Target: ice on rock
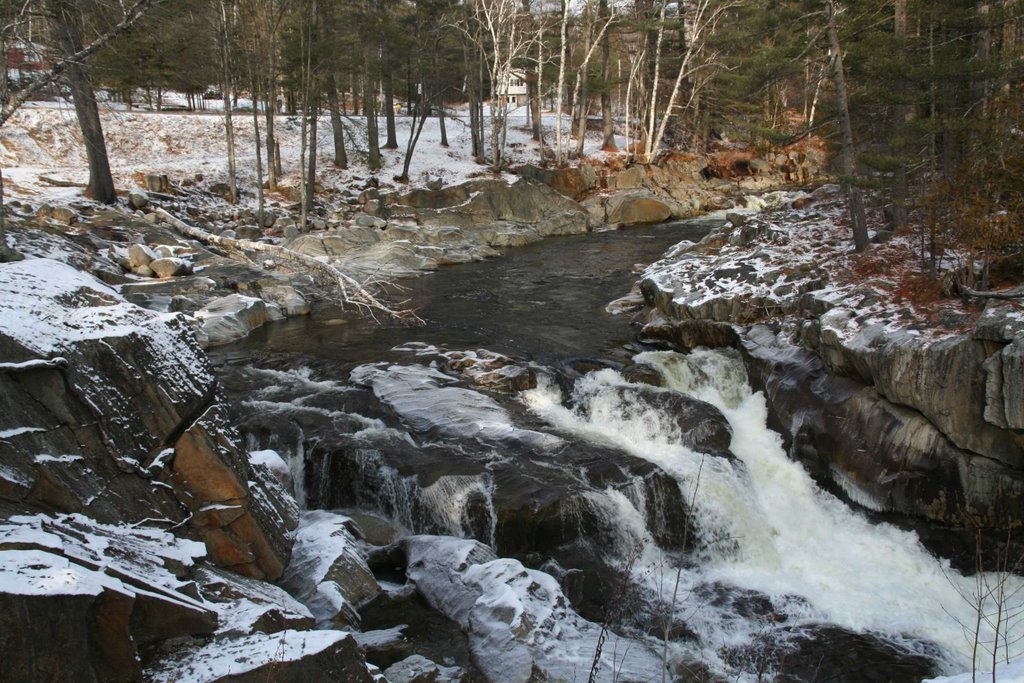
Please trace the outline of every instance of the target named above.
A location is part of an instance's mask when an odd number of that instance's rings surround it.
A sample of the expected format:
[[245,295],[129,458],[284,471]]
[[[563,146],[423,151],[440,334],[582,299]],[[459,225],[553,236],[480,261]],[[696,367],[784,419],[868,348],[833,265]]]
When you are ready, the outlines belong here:
[[348,527],[351,523],[350,518],[324,511],[307,511],[302,513],[295,537],[291,560],[281,583],[311,611],[318,624],[333,624],[337,626],[357,626],[359,622],[358,609],[382,592],[356,545],[356,540]]
[[[569,605],[556,579],[546,573],[526,568],[517,560],[497,558],[489,548],[476,541],[437,536],[412,536],[401,541],[408,563],[408,576],[431,605],[461,625],[467,634],[475,661],[490,681],[497,683],[526,683],[538,669],[550,680],[582,680],[588,677],[594,659],[601,627],[582,618]],[[661,679],[662,666],[660,658],[642,642],[626,640],[607,632],[598,669],[598,681],[648,681]]]
[[378,398],[391,407],[412,430],[419,433],[436,432],[440,435],[461,438],[474,438],[486,444],[520,443],[529,447],[545,449],[555,448],[564,442],[557,436],[516,427],[507,411],[491,398],[480,393],[453,385],[456,380],[435,369],[416,365],[377,365],[361,365],[351,372],[351,381],[370,387]]

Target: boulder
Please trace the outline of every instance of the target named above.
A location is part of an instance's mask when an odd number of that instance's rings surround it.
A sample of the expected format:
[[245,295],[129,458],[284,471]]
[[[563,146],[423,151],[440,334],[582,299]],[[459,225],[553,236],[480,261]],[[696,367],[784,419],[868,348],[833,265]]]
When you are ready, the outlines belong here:
[[146,208],[149,205],[150,201],[149,195],[144,191],[139,189],[134,189],[129,192],[128,201],[130,207],[134,209],[139,210]]
[[245,337],[253,330],[268,322],[282,319],[286,316],[276,304],[267,304],[263,300],[238,294],[232,294],[212,301],[194,315],[201,324],[201,329],[206,336],[206,342],[209,347],[233,342]]
[[636,189],[642,187],[645,174],[645,169],[641,166],[633,166],[621,171],[610,178],[609,187],[621,190],[624,189]]
[[295,538],[291,561],[282,579],[282,584],[311,610],[319,625],[332,624],[337,627],[359,627],[359,608],[371,601],[380,593],[381,589],[356,546],[356,540],[349,528],[355,526],[348,518],[324,511],[303,512]]
[[57,206],[43,205],[38,212],[40,217],[47,218],[58,223],[70,226],[78,222],[79,218],[78,214],[71,208],[67,206]]
[[183,259],[175,257],[164,257],[153,260],[148,265],[157,277],[162,278],[176,277],[188,275],[192,274],[192,268],[191,264]]
[[258,287],[259,295],[263,300],[279,307],[287,317],[308,315],[310,311],[310,306],[305,297],[293,286],[284,282],[259,282]]
[[356,217],[355,222],[357,226],[370,228],[381,229],[386,228],[388,224],[386,220],[367,213],[362,213]]
[[171,183],[168,176],[165,174],[148,174],[145,176],[146,188],[149,192],[167,193],[172,190]]
[[442,666],[420,655],[414,655],[389,666],[384,673],[385,677],[389,683],[468,683],[469,677],[465,671],[458,667],[450,667]]
[[612,224],[632,225],[663,222],[673,215],[672,208],[663,200],[650,193],[642,192],[623,192],[612,196],[607,203],[607,223]]
[[260,239],[263,235],[263,231],[260,227],[253,225],[244,225],[236,228],[235,231],[238,239],[248,240],[252,241]]
[[135,269],[144,266],[149,266],[149,264],[158,258],[156,254],[150,248],[143,244],[130,244],[128,251],[128,256],[130,268]]
[[278,633],[286,629],[307,630],[314,628],[315,622],[309,610],[282,589],[273,584],[244,577],[229,571],[213,567],[204,566],[198,569],[194,575],[201,594],[221,618],[216,633],[231,636],[244,636],[256,633]]

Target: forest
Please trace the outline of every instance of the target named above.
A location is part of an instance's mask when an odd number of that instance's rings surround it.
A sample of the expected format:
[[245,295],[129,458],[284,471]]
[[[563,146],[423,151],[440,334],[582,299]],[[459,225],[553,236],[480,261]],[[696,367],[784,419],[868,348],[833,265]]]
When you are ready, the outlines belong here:
[[[624,154],[626,163],[651,164],[664,154],[704,155],[715,150],[742,148],[783,155],[803,144],[825,144],[834,158],[831,170],[845,188],[856,250],[869,246],[868,212],[881,209],[883,234],[910,226],[918,235],[922,268],[934,275],[944,252],[967,252],[983,265],[954,271],[944,289],[983,290],[1018,273],[1024,184],[1021,35],[1023,5],[1017,0],[588,0],[232,0],[124,1],[10,0],[2,4],[2,52],[33,48],[51,68],[3,83],[4,119],[40,89],[65,88],[72,96],[90,153],[90,195],[108,203],[115,194],[104,159],[93,88],[127,107],[164,108],[164,93],[184,94],[175,107],[201,111],[212,100],[224,103],[227,136],[232,138],[232,117],[249,116],[262,132],[260,182],[273,191],[281,170],[274,123],[278,117],[302,115],[304,205],[312,205],[316,175],[317,126],[307,124],[329,114],[333,132],[333,164],[344,169],[351,153],[359,154],[371,171],[380,167],[380,149],[405,149],[404,182],[426,117],[439,117],[444,145],[445,117],[459,111],[468,117],[474,157],[496,172],[504,166],[509,111],[520,109],[542,151],[539,164],[556,167],[582,162],[584,130],[601,127],[605,151]],[[365,119],[365,139],[347,139],[342,117]],[[395,116],[412,117],[409,139],[397,139]],[[545,132],[543,112],[554,111],[560,124]],[[513,84],[525,86],[525,95],[511,96]],[[625,138],[625,149],[617,150],[615,133]]]

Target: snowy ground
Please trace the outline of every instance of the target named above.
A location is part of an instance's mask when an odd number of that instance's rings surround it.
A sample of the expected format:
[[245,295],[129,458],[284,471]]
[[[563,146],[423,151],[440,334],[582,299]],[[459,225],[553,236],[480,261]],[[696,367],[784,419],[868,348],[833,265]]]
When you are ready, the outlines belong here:
[[[112,168],[118,189],[129,189],[142,183],[144,173],[166,173],[173,181],[194,180],[199,173],[207,183],[224,182],[227,176],[227,151],[223,116],[218,112],[179,112],[125,111],[123,105],[106,103],[101,114]],[[64,101],[28,103],[0,131],[0,161],[8,194],[34,202],[63,202],[81,195],[80,188],[59,188],[40,180],[40,176],[84,184],[88,177],[85,152],[72,105]],[[491,175],[487,167],[473,161],[467,111],[455,109],[446,120],[449,148],[440,147],[440,127],[436,116],[425,123],[410,169],[411,186],[421,186],[430,180],[441,179],[446,184],[456,184],[481,175]],[[343,171],[332,168],[333,140],[328,116],[321,117],[318,137],[319,180],[326,186],[342,188],[367,179],[365,119],[353,116],[343,118],[351,168]],[[255,133],[251,111],[235,113],[238,173],[244,200],[254,201],[256,180]],[[541,160],[541,147],[531,140],[525,107],[510,112],[507,154],[511,166]],[[298,184],[301,120],[297,117],[280,116],[276,128],[287,184]],[[398,150],[382,150],[384,166],[376,175],[383,184],[395,184],[392,178],[400,173],[412,122],[409,116],[396,117]],[[584,154],[602,157],[600,132],[588,132]],[[556,117],[551,112],[543,115],[547,141],[553,146]],[[385,120],[380,118],[381,145],[385,140]],[[569,118],[562,116],[562,127],[568,129]],[[258,123],[263,134],[263,116]]]

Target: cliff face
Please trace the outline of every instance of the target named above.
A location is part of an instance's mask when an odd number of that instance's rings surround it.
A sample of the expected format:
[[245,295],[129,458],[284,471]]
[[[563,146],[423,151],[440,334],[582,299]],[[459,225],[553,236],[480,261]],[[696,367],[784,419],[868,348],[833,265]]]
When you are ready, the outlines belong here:
[[645,272],[640,285],[646,300],[656,311],[645,333],[685,347],[730,345],[743,349],[752,377],[768,395],[775,427],[789,439],[792,455],[804,461],[817,476],[869,509],[898,512],[964,527],[1017,528],[1024,520],[1024,375],[1021,371],[1021,352],[1024,347],[1024,312],[1011,303],[991,303],[981,311],[944,309],[937,315],[887,291],[898,278],[894,246],[881,247],[877,260],[892,270],[860,280],[835,223],[837,205],[820,191],[810,209],[789,208],[742,225],[729,226],[698,244],[682,244]]
[[[227,421],[212,372],[185,319],[177,314],[156,314],[133,305],[91,276],[54,260],[36,259],[0,266],[0,456],[0,676],[3,680],[56,680],[74,672],[74,680],[139,680],[144,666],[167,641],[181,636],[208,637],[273,631],[313,624],[308,612],[275,587],[245,579],[277,580],[288,563],[298,517],[295,502],[265,466],[251,461]],[[345,638],[338,634],[316,651],[340,652]],[[243,603],[253,619],[240,625],[238,606]],[[274,641],[264,648],[273,660]]]

